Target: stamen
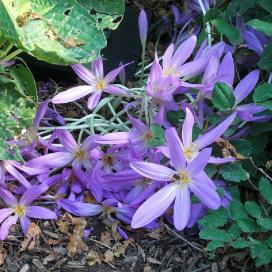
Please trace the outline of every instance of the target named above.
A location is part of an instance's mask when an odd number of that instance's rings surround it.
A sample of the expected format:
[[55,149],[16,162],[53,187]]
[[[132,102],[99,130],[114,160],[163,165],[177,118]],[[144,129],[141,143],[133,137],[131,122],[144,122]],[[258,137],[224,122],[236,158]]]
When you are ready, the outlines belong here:
[[25,207],[24,206],[19,204],[20,205],[17,205],[14,209],[14,213],[18,216],[20,217],[25,215]]

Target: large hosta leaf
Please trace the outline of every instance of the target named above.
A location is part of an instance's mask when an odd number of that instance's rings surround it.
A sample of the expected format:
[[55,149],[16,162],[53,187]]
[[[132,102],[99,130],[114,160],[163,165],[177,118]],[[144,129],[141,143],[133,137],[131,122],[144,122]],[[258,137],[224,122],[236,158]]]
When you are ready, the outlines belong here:
[[[103,32],[103,28],[107,27],[112,29],[118,27],[114,20],[123,15],[123,8],[122,1],[108,1],[104,0],[100,1],[81,1],[84,2],[91,2],[89,6],[79,4],[76,0],[34,0],[30,1],[22,0],[0,0],[0,32],[17,46],[39,59],[55,64],[67,65],[73,63],[89,62],[97,58],[101,49],[106,46],[106,40]],[[95,10],[94,14],[85,8]]]
[[96,17],[97,21],[102,27],[103,28],[116,29],[118,26],[121,20],[124,13],[124,1],[122,0],[114,0],[116,1],[108,0],[94,0],[90,1],[82,0],[77,0],[80,4],[86,8],[92,14]]

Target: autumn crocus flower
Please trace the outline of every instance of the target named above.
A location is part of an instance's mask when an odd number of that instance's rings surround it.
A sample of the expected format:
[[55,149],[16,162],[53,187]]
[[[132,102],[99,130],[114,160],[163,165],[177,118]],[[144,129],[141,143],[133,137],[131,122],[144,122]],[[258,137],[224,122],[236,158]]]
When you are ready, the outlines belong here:
[[4,240],[7,236],[9,232],[10,227],[16,223],[19,218],[24,235],[26,233],[30,222],[29,218],[42,219],[56,219],[57,217],[55,213],[48,209],[43,207],[35,206],[31,206],[32,202],[45,192],[49,187],[46,185],[36,185],[25,191],[25,192],[21,197],[19,201],[16,198],[12,193],[7,190],[0,188],[0,197],[9,208],[0,209],[0,223],[2,223],[0,230],[0,240]]
[[211,153],[211,149],[203,149],[191,162],[186,163],[182,148],[181,149],[182,144],[174,128],[170,128],[166,130],[166,138],[170,156],[170,160],[174,170],[168,167],[148,162],[131,162],[130,165],[136,172],[145,177],[155,180],[171,182],[165,186],[149,198],[138,208],[133,217],[132,222],[132,228],[138,228],[146,225],[165,213],[165,212],[174,201],[174,214],[173,214],[175,229],[180,230],[185,228],[189,220],[190,216],[191,205],[190,192],[194,193],[205,205],[212,209],[217,209],[221,204],[221,200],[216,191],[216,187],[208,176],[203,171],[209,160]]
[[28,166],[33,167],[39,166],[43,168],[50,169],[58,168],[62,167],[71,163],[74,169],[80,169],[83,165],[85,169],[90,169],[92,165],[91,160],[91,150],[97,146],[97,144],[93,142],[94,139],[91,135],[87,138],[80,144],[77,143],[70,132],[63,130],[56,130],[55,133],[63,147],[60,151],[55,152],[38,157],[28,161],[27,164]]
[[139,15],[138,23],[139,27],[139,31],[140,37],[142,48],[144,48],[146,43],[148,27],[148,22],[147,15],[144,9],[142,9]]
[[32,186],[31,185],[27,180],[24,175],[21,174],[18,170],[19,170],[29,175],[38,175],[46,172],[46,170],[38,167],[28,167],[22,163],[16,161],[10,160],[2,160],[4,161],[0,161],[0,185],[4,187],[6,187],[5,181],[6,173],[8,173],[12,176],[17,180],[26,188],[30,188]]
[[125,94],[124,90],[112,84],[111,84],[126,65],[123,65],[113,70],[104,76],[104,72],[102,58],[100,57],[92,63],[92,68],[93,69],[89,70],[80,64],[71,65],[75,72],[82,80],[89,85],[83,85],[72,88],[58,94],[51,100],[55,104],[59,104],[71,102],[79,99],[87,95],[91,94],[88,100],[88,108],[91,109],[95,108],[99,102],[103,92],[119,95]]
[[[188,161],[192,161],[199,153],[200,150],[210,145],[216,140],[226,131],[233,121],[237,113],[233,113],[218,125],[212,129],[200,136],[194,141],[192,139],[192,135],[194,123],[194,118],[193,114],[190,109],[186,107],[186,116],[183,124],[182,131],[182,138],[181,147],[183,151],[185,159]],[[211,156],[210,162],[224,162],[225,159],[219,160],[221,159],[213,159]]]

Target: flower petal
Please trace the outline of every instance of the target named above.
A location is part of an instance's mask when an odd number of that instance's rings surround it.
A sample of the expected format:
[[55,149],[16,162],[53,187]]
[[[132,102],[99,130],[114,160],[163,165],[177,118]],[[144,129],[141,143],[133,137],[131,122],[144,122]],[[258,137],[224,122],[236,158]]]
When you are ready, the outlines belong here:
[[183,124],[182,131],[182,141],[184,146],[186,147],[191,145],[192,141],[192,133],[195,120],[194,121],[194,116],[190,109],[187,106],[186,109],[186,116]]
[[180,139],[175,128],[173,127],[169,128],[168,128],[165,133],[167,144],[170,156],[171,162],[173,166],[177,171],[180,170],[184,169],[186,166],[186,161],[183,152],[183,147]]
[[164,181],[168,181],[176,172],[173,170],[164,166],[158,164],[147,162],[137,161],[139,162],[131,162],[130,164],[131,168],[141,175],[148,178],[156,180]]
[[57,217],[57,215],[52,211],[46,208],[37,206],[28,206],[25,212],[26,216],[33,218],[40,219],[56,219]]
[[18,220],[18,216],[14,215],[16,216],[9,216],[2,224],[0,228],[0,240],[5,240],[8,235],[10,227],[15,224],[16,224],[17,220]]
[[234,77],[234,61],[231,53],[229,52],[228,52],[223,59],[219,67],[218,72],[218,77],[225,79],[223,81],[231,86],[233,85]]
[[70,152],[75,152],[78,146],[78,145],[71,133],[65,130],[59,129],[57,131],[56,129],[57,138],[58,136],[59,140],[63,145],[66,150]]
[[30,224],[30,221],[28,217],[26,216],[22,216],[19,218],[22,230],[24,235],[26,235],[28,228]]
[[208,207],[212,209],[217,209],[219,208],[221,204],[221,200],[217,192],[208,185],[203,179],[199,179],[196,177],[194,177],[194,180],[189,185],[190,190]]
[[232,114],[218,125],[214,128],[209,131],[203,135],[202,135],[196,140],[195,140],[194,144],[198,146],[199,149],[203,148],[211,144],[216,140],[226,131],[233,121],[236,115],[236,112],[235,112]]
[[171,66],[172,58],[174,50],[174,45],[175,44],[171,43],[166,50],[163,56],[163,71],[165,72],[169,70]]
[[234,94],[236,98],[236,105],[238,104],[250,94],[256,85],[259,79],[259,74],[260,74],[259,70],[255,70],[251,72],[241,80],[234,90]]
[[94,109],[98,104],[100,100],[102,93],[102,91],[96,91],[92,93],[92,94],[88,99],[87,105],[90,110]]
[[130,136],[129,132],[112,132],[114,133],[109,133],[105,135],[99,136],[95,139],[95,142],[101,144],[125,144],[129,143],[129,136]]
[[19,201],[19,204],[24,204],[22,205],[28,206],[30,204],[46,191],[47,191],[49,187],[48,186],[47,184],[42,184],[40,185],[35,185],[28,189],[22,196]]
[[206,148],[199,152],[199,154],[189,163],[187,168],[191,178],[192,177],[193,177],[203,170],[209,161],[209,160],[212,150],[211,148]]
[[18,203],[17,199],[14,196],[11,192],[5,189],[1,188],[0,189],[0,196],[3,201],[9,206],[13,207],[17,205]]
[[174,212],[173,216],[174,224],[175,228],[180,231],[184,229],[187,225],[190,217],[191,203],[190,194],[189,190],[187,186],[182,186],[177,192],[177,193],[174,206]]
[[111,94],[118,95],[123,95],[128,93],[123,89],[112,84],[108,84],[105,90],[104,91]]
[[81,64],[75,64],[70,66],[72,67],[72,68],[78,77],[79,77],[85,82],[90,85],[92,84],[94,80],[94,76],[93,73]]
[[74,158],[74,156],[72,153],[68,152],[54,152],[56,153],[52,153],[35,158],[27,162],[27,165],[31,167],[42,167],[48,169],[59,168],[64,166],[72,162]]
[[24,187],[29,188],[31,185],[21,173],[19,173],[13,165],[9,163],[5,163],[5,167],[6,171],[19,181]]
[[177,192],[177,185],[173,184],[169,184],[161,189],[145,201],[137,210],[134,215],[132,219],[132,223],[131,224],[132,228],[137,228],[142,227],[148,224],[163,214],[169,207],[172,203],[176,196]]
[[0,209],[0,224],[9,216],[14,212],[12,208],[2,208],[4,209]]
[[52,99],[52,103],[57,104],[59,104],[71,102],[79,99],[93,92],[94,92],[95,89],[91,86],[87,85],[81,85],[83,86],[79,86],[71,88],[65,91],[58,94]]
[[72,201],[67,199],[61,199],[56,202],[64,209],[64,210],[77,216],[93,216],[98,214],[102,212],[103,209],[101,205],[92,204],[90,203],[85,203],[76,201]]

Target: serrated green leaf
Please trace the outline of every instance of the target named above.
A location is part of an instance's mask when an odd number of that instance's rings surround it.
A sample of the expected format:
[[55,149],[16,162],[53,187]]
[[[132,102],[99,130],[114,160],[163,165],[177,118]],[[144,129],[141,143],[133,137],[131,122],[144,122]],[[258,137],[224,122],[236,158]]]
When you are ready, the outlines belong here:
[[224,208],[222,207],[215,211],[209,211],[209,213],[207,214],[201,219],[197,222],[205,228],[208,227],[217,227],[225,225],[227,222],[228,215],[228,211]]
[[253,149],[252,145],[251,145],[250,141],[243,139],[239,139],[232,142],[232,143],[234,146],[237,152],[243,155],[244,156],[248,157],[252,155]]
[[218,241],[210,241],[205,248],[207,251],[213,251],[217,249],[217,248],[224,247],[224,242]]
[[232,223],[232,224],[229,228],[227,232],[229,233],[232,238],[233,239],[239,237],[242,232],[240,228],[238,227],[237,223]]
[[235,45],[240,43],[240,37],[238,29],[237,29],[231,25],[226,21],[223,19],[214,19],[213,21],[212,19],[212,24],[217,28],[218,32],[219,32],[226,36],[232,44],[236,44]]
[[246,219],[241,219],[237,221],[237,223],[239,227],[242,231],[247,233],[254,232],[258,232],[262,229],[256,224],[256,221],[250,218]]
[[228,163],[223,165],[219,172],[226,181],[240,182],[248,179],[248,174],[243,168],[241,164],[235,162],[233,163]]
[[256,244],[251,246],[251,249],[252,257],[256,259],[256,265],[259,266],[270,263],[272,262],[272,250],[268,248],[268,247],[266,244],[259,242]]
[[268,36],[272,37],[272,23],[271,23],[264,21],[263,21],[259,19],[255,19],[251,20],[246,24],[250,26],[256,30],[261,32]]
[[147,143],[148,147],[152,148],[163,145],[165,142],[165,133],[164,129],[159,126],[160,125],[152,124],[150,128],[150,133]]
[[209,164],[205,167],[205,171],[207,175],[211,178],[217,173],[217,169],[215,165],[213,164]]
[[253,217],[256,218],[260,218],[262,215],[262,210],[261,208],[256,202],[252,201],[247,201],[245,204],[245,208],[248,213]]
[[253,97],[253,99],[255,103],[262,102],[272,98],[272,84],[266,83],[263,84],[258,86],[254,92]]
[[268,230],[272,230],[272,219],[270,218],[258,218],[257,221],[258,224],[262,227]]
[[216,228],[207,228],[202,230],[201,230],[200,234],[200,238],[207,240],[212,240],[216,241],[227,242],[231,240],[231,236],[224,230],[223,230]]
[[231,218],[236,221],[237,221],[241,219],[248,219],[249,217],[245,209],[243,204],[238,200],[234,198],[231,201],[230,206],[230,210]]
[[215,84],[212,94],[212,102],[215,107],[222,111],[226,111],[232,109],[235,104],[235,97],[231,88],[226,84],[222,82],[219,82]]
[[262,177],[259,182],[259,189],[263,198],[270,204],[272,204],[272,186],[269,180],[263,177]]
[[270,236],[266,241],[266,242],[271,249],[272,247],[272,236]]
[[272,44],[270,44],[266,46],[264,50],[258,63],[259,68],[264,69],[262,70],[272,71],[272,61],[271,63],[272,55]]
[[231,242],[231,246],[236,249],[240,249],[249,247],[250,246],[250,242],[241,237],[238,237],[235,241]]

